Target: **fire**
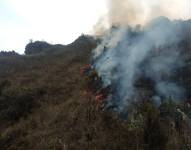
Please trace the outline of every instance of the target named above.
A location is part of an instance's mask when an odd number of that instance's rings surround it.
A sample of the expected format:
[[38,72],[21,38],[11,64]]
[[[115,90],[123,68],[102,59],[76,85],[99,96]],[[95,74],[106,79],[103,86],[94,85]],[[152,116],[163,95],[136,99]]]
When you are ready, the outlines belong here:
[[90,64],[86,64],[88,65],[83,66],[80,71],[81,76],[87,75],[85,74],[91,69],[91,65]]
[[100,94],[95,97],[96,101],[96,102],[101,103],[103,103],[107,97],[108,96],[102,93]]
[[90,64],[88,64],[81,68],[80,73],[86,80],[87,84],[86,82],[86,88],[83,92],[83,95],[87,97],[94,97],[95,101],[100,104],[101,104],[106,101],[107,97],[109,92],[107,88],[103,88],[102,90],[102,86],[99,85],[102,84],[101,81],[98,76],[96,71],[93,69],[92,69]]

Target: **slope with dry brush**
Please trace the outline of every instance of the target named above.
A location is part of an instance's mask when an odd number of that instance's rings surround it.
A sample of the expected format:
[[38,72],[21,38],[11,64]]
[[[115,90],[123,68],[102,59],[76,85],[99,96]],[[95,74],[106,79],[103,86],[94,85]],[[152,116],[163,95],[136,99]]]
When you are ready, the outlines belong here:
[[129,120],[120,117],[112,111],[103,109],[102,105],[96,101],[96,96],[93,94],[87,94],[87,85],[91,83],[95,76],[83,76],[79,73],[83,67],[90,63],[91,50],[96,47],[96,41],[89,40],[90,37],[82,36],[73,43],[67,46],[54,47],[43,53],[33,55],[15,56],[4,57],[0,58],[0,126],[0,148],[3,150],[28,150],[32,149],[37,150],[128,150],[165,150],[185,150],[191,148],[191,139],[190,128],[187,117],[189,113],[190,105],[187,103],[177,105],[173,101],[169,100],[163,104],[158,108],[150,100],[144,100],[138,104],[132,104],[132,112]]

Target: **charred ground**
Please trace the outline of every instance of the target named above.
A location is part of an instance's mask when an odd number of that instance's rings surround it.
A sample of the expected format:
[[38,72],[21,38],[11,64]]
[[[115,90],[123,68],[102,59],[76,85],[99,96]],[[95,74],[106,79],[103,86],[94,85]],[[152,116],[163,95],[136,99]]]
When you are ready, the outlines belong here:
[[[176,149],[186,150],[191,148],[191,131],[189,122],[190,112],[190,100],[177,104],[171,99],[165,100],[159,107],[147,98],[138,103],[132,103],[129,109],[130,112],[129,119],[125,119],[109,109],[104,109],[102,103],[96,101],[96,92],[100,90],[101,86],[98,86],[99,80],[94,81],[97,76],[96,72],[86,75],[81,75],[81,69],[85,66],[90,63],[92,49],[96,47],[97,43],[94,39],[88,36],[80,36],[74,43],[65,46],[61,45],[49,45],[45,44],[47,47],[40,49],[40,53],[35,53],[39,50],[37,45],[37,51],[32,45],[32,50],[26,55],[8,54],[2,53],[0,60],[0,143],[1,149],[15,150],[20,149],[27,150],[25,149],[45,150],[49,149],[76,150],[143,150],[172,150]],[[187,65],[187,69],[183,70],[185,76],[187,77],[185,83],[190,87],[190,82],[189,77],[191,73],[187,71],[191,68]],[[149,83],[143,79],[139,81],[139,86],[143,87]],[[191,50],[188,44],[187,51]]]

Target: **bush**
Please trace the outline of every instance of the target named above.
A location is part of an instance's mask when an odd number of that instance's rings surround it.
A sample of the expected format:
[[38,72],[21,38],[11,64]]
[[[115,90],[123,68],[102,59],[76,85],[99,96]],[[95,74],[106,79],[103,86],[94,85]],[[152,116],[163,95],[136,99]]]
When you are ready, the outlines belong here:
[[2,80],[4,81],[0,81],[0,96],[4,88],[10,85],[10,82],[7,80]]
[[21,118],[21,117],[25,117],[31,112],[34,107],[38,106],[38,102],[37,99],[44,94],[44,91],[41,89],[21,89],[23,88],[18,89],[14,94],[9,88],[6,88],[2,93],[2,94],[0,97],[0,120],[4,120],[11,121],[11,120],[15,121]]

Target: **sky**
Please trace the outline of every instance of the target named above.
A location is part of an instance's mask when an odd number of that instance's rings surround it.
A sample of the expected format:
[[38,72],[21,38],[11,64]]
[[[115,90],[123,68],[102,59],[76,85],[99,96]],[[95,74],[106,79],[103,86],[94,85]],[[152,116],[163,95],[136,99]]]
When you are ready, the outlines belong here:
[[22,54],[24,51],[25,46],[31,38],[33,41],[38,40],[43,40],[53,44],[59,43],[60,44],[69,44],[82,34],[87,34],[91,32],[93,27],[101,17],[107,13],[106,0],[0,0],[0,51],[3,50],[7,51],[12,50]]

